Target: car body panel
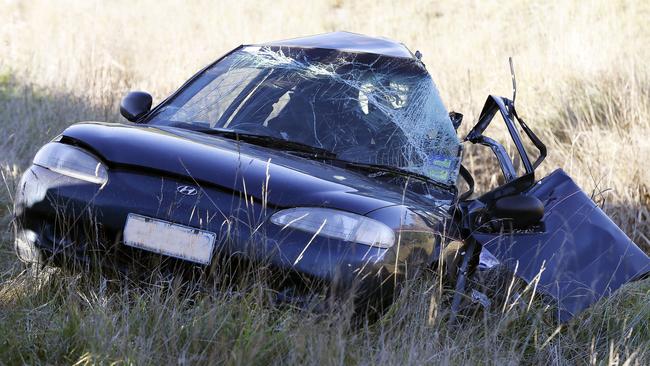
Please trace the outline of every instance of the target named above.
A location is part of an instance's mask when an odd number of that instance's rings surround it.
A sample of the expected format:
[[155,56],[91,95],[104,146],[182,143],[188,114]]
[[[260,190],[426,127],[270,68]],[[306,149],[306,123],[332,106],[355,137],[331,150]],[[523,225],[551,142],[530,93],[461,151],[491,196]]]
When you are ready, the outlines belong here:
[[[509,268],[514,274],[535,286],[538,291],[549,296],[557,306],[557,317],[560,322],[566,322],[601,298],[609,295],[626,283],[642,277],[650,272],[650,258],[631,241],[623,232],[575,183],[564,171],[558,169],[539,181],[535,181],[535,169],[546,157],[546,147],[518,115],[513,100],[491,95],[487,99],[478,121],[474,128],[468,133],[467,140],[490,147],[495,154],[504,176],[506,183],[474,200],[463,203],[465,211],[465,226],[471,229],[469,240],[477,243]],[[521,176],[517,176],[514,163],[501,144],[482,134],[498,111],[503,119],[521,159],[525,172]],[[529,211],[538,222],[530,223],[523,210],[506,217],[500,216],[497,203],[507,201],[531,204]],[[532,162],[522,141],[519,127],[538,151],[536,160]]]
[[475,232],[472,236],[516,274],[530,283],[536,283],[537,290],[550,296],[557,301],[557,314],[560,321],[567,321],[604,296],[608,296],[627,282],[637,279],[650,271],[650,258],[633,243],[621,230],[573,181],[564,171],[558,169],[540,181],[525,194],[540,198],[545,208],[542,229],[524,233],[487,233]]
[[[218,235],[215,257],[240,257],[253,262],[265,263],[279,269],[327,282],[337,280],[340,286],[362,283],[364,291],[375,291],[383,281],[404,279],[410,264],[414,268],[430,261],[434,251],[434,243],[441,241],[436,235],[436,230],[404,206],[391,206],[374,211],[370,217],[382,217],[382,210],[398,210],[400,215],[392,224],[398,228],[400,220],[409,223],[408,231],[425,232],[430,240],[388,249],[377,248],[316,236],[304,232],[282,228],[270,223],[268,219],[276,209],[242,199],[242,195],[214,187],[203,187],[196,196],[185,196],[178,193],[177,188],[182,182],[170,177],[158,176],[130,170],[113,170],[110,182],[100,189],[99,185],[91,185],[73,178],[66,177],[35,165],[24,173],[15,211],[21,222],[21,230],[28,230],[38,235],[38,248],[49,255],[61,255],[88,263],[91,251],[102,250],[108,255],[120,256],[122,261],[128,258],[142,258],[142,250],[127,247],[119,241],[129,212],[214,232]],[[101,244],[108,243],[108,247],[98,248],[94,238],[105,238]],[[161,257],[146,252],[148,256]]]
[[[236,192],[245,192],[260,202],[266,200],[268,204],[278,207],[318,206],[335,208],[362,214],[393,204],[436,205],[433,201],[396,186],[385,184],[369,178],[363,174],[329,164],[303,158],[275,150],[215,136],[207,136],[196,132],[168,127],[133,126],[101,123],[80,123],[67,128],[62,135],[92,148],[98,155],[109,163],[156,171],[183,177],[191,183],[199,185],[204,183],[211,184]],[[448,205],[453,198],[450,193],[441,191],[439,198],[446,198]]]
[[401,43],[389,39],[383,38],[371,37],[359,34],[348,32],[332,32],[323,34],[264,43],[263,45],[270,46],[329,49],[347,52],[369,53],[404,58],[414,58],[414,55]]

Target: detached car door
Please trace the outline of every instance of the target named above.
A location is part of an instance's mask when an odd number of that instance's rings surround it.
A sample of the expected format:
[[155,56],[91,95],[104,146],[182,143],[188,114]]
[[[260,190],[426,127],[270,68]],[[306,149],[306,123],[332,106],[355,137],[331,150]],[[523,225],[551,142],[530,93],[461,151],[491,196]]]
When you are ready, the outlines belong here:
[[[528,282],[537,281],[537,290],[556,300],[558,320],[565,322],[585,309],[602,297],[607,296],[628,282],[650,275],[650,258],[633,243],[626,235],[576,184],[564,171],[558,169],[540,180],[535,180],[535,171],[546,155],[546,149],[544,145],[517,114],[512,101],[502,97],[489,96],[477,124],[467,136],[466,141],[490,147],[497,157],[506,183],[474,200],[461,203],[465,225],[470,240],[475,240],[483,250],[487,250],[516,275]],[[519,154],[525,173],[517,176],[512,161],[501,144],[482,134],[497,112],[502,116]],[[539,155],[535,162],[531,162],[520,135],[519,127],[539,151]]]

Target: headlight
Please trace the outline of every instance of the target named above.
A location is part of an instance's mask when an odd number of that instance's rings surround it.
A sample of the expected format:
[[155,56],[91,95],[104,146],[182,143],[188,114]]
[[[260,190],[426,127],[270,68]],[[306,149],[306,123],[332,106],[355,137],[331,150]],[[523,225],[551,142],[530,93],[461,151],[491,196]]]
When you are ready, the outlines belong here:
[[34,164],[67,176],[97,184],[104,184],[108,178],[106,167],[95,157],[89,153],[77,147],[61,143],[54,142],[45,145],[38,151],[33,161]]
[[376,220],[359,215],[338,210],[321,208],[295,208],[283,210],[276,213],[270,218],[271,222],[284,228],[290,228],[326,237],[382,248],[388,248],[393,246],[395,239],[394,231],[386,225]]

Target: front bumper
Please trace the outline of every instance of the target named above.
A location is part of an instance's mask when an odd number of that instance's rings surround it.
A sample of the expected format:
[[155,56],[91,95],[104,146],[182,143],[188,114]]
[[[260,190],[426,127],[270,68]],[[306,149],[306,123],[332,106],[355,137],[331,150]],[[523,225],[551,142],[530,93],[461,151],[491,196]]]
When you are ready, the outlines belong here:
[[[283,230],[267,220],[277,209],[242,193],[196,183],[185,179],[125,170],[112,170],[109,181],[102,187],[55,173],[47,169],[34,165],[24,173],[17,192],[15,208],[18,226],[17,244],[19,255],[35,250],[41,260],[51,260],[58,264],[71,258],[75,263],[109,265],[118,269],[127,268],[151,271],[153,263],[162,264],[167,268],[189,267],[204,272],[233,259],[262,264],[286,275],[293,283],[297,277],[302,285],[318,283],[340,292],[354,289],[356,294],[362,297],[379,295],[383,298],[392,296],[395,288],[409,275],[428,261],[434,246],[433,241],[406,244],[388,249],[382,249],[320,237],[297,231]],[[215,255],[211,265],[203,266],[129,247],[121,242],[123,229],[129,212],[214,232],[217,236]],[[181,195],[177,188],[183,184],[198,187],[199,194],[192,196]],[[396,210],[393,206],[386,211],[378,210],[375,215],[387,215]]]

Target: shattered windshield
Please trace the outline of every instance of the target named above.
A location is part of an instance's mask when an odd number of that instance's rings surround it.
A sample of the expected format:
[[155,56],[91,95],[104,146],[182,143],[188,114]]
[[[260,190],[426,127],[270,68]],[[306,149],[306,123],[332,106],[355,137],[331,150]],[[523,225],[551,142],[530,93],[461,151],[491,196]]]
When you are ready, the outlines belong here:
[[434,83],[420,62],[409,58],[399,58],[363,53],[349,53],[334,50],[247,46],[236,50],[202,73],[178,94],[159,109],[149,123],[161,125],[191,125],[198,128],[217,128],[267,136],[308,145],[330,151],[340,159],[365,164],[377,164],[400,168],[424,175],[443,184],[454,185],[458,172],[460,143]]

